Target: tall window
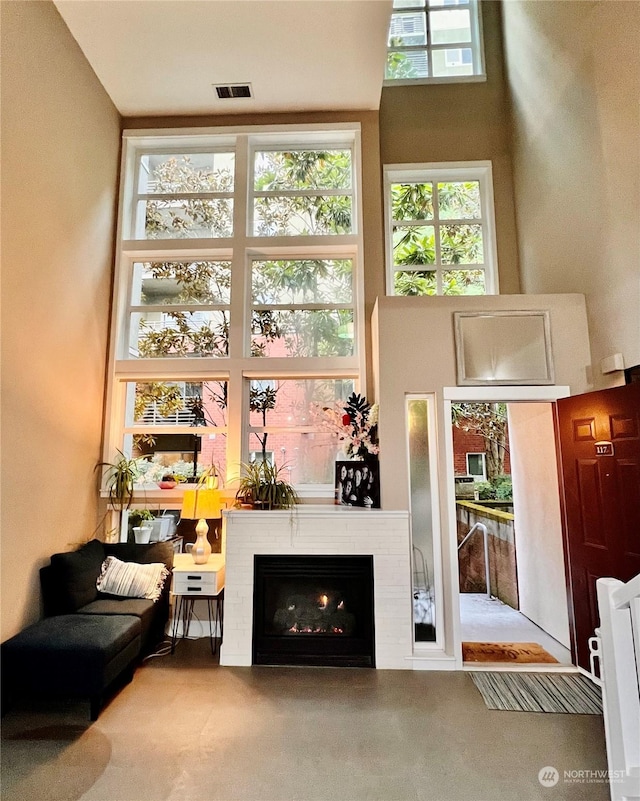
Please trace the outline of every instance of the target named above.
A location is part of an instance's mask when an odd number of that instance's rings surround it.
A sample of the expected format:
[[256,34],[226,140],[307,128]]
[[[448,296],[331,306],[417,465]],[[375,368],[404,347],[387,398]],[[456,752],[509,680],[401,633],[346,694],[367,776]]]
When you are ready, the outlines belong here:
[[204,467],[213,462],[228,479],[238,474],[241,462],[263,457],[283,467],[302,493],[331,494],[336,443],[324,429],[319,410],[358,389],[364,359],[362,314],[359,131],[356,125],[340,125],[311,130],[301,126],[192,134],[173,131],[161,136],[126,132],[119,245],[105,460],[111,460],[118,449],[141,460],[142,482],[153,482],[170,470],[192,479],[195,462]]
[[388,52],[385,78],[389,83],[408,82],[428,82],[476,80],[484,77],[484,64],[478,0],[394,0],[388,39]]
[[498,289],[491,165],[488,161],[450,165],[394,165],[385,167],[385,209],[387,233],[388,294],[403,295],[463,295],[496,294]]

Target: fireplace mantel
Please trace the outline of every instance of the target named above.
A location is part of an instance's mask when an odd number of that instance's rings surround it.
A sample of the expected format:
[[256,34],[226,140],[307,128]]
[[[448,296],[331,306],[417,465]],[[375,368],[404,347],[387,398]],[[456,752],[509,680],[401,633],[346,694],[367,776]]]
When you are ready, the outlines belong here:
[[252,510],[233,510],[225,512],[226,524],[226,575],[224,621],[224,636],[220,659],[221,665],[248,666],[252,661],[252,623],[255,555],[372,555],[374,563],[374,604],[376,667],[381,668],[407,669],[412,652],[412,612],[409,513],[405,511],[366,510],[332,505],[300,505],[291,510],[256,511]]

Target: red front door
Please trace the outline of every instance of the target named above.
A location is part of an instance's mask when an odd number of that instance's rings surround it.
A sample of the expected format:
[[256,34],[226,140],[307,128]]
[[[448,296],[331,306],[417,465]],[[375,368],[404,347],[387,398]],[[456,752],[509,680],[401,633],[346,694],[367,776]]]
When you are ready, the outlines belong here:
[[573,620],[573,650],[579,665],[589,670],[588,639],[599,624],[595,584],[597,577],[613,577],[625,581],[640,573],[640,383],[562,399],[557,402],[559,455],[561,466],[561,500],[563,507],[565,546],[570,616]]

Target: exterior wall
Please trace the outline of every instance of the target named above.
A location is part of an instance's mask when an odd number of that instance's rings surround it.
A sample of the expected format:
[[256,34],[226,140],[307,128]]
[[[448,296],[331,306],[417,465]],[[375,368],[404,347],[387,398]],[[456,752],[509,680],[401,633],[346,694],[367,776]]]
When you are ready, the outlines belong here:
[[[454,463],[454,471],[456,475],[467,475],[466,453],[483,453],[485,449],[484,439],[481,435],[466,431],[454,426],[453,431]],[[504,469],[504,473],[509,474],[511,469],[510,466],[510,451],[505,452]]]
[[3,251],[2,346],[3,375],[2,408],[3,471],[2,478],[2,640],[39,617],[39,569],[53,552],[69,549],[93,536],[97,522],[97,478],[94,469],[100,455],[112,255],[119,150],[119,115],[51,2],[1,2],[2,18],[2,156],[3,164],[2,229]]
[[510,148],[510,128],[502,53],[500,4],[494,0],[483,0],[482,10],[487,80],[482,82],[395,86],[383,88],[380,109],[380,151],[382,164],[390,164],[453,161],[491,160],[493,171],[500,293],[512,294],[520,291]]
[[456,475],[467,475],[466,455],[468,452],[477,453],[484,453],[484,438],[479,435],[464,431],[454,426],[453,429],[454,453],[454,470]]
[[640,2],[537,2],[510,0],[502,4],[507,70],[513,118],[513,156],[522,289],[525,293],[582,291],[586,297],[592,356],[593,383],[596,389],[623,383],[622,373],[601,375],[600,359],[621,352],[627,367],[640,363],[640,109]]

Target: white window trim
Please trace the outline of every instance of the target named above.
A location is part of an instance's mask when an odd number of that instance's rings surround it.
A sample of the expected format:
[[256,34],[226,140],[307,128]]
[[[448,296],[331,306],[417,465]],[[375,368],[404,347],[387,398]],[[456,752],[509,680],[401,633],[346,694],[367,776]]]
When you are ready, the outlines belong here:
[[[123,137],[114,296],[111,329],[103,459],[108,463],[133,430],[125,426],[126,382],[138,380],[229,381],[227,473],[231,480],[248,454],[249,415],[243,412],[245,387],[248,379],[317,377],[353,379],[357,391],[366,381],[362,212],[362,184],[360,123],[353,123],[223,127],[180,129],[124,130]],[[355,353],[350,357],[318,358],[267,357],[260,359],[249,356],[246,314],[250,314],[248,295],[249,262],[256,258],[293,258],[312,255],[321,258],[349,258],[353,261]],[[222,304],[213,308],[229,308],[232,320],[229,357],[141,359],[127,359],[128,332],[131,309],[130,278],[133,262],[142,260],[183,259],[228,259],[232,258],[232,293],[230,305]],[[251,168],[248,154],[254,148],[296,144],[305,149],[348,146],[352,149],[352,233],[343,235],[296,237],[254,237],[249,235],[251,190],[247,178]],[[204,150],[226,151],[231,146],[236,152],[234,187],[234,236],[227,238],[195,239],[133,239],[138,191],[137,163],[140,153],[200,152]],[[333,485],[313,485],[314,497],[333,497]],[[220,433],[221,429],[199,428],[198,433]],[[238,332],[244,328],[244,340]],[[305,497],[312,488],[306,487]]]
[[[499,294],[499,287],[496,232],[495,223],[495,206],[493,188],[492,162],[488,160],[464,162],[441,162],[417,164],[396,164],[384,165],[384,198],[386,277],[386,295],[394,295],[393,239],[392,235],[393,223],[391,207],[391,185],[395,183],[436,181],[478,181],[480,185],[483,243],[484,251],[485,295]],[[433,265],[433,270],[443,270],[442,265]],[[473,269],[475,265],[467,265],[464,269]],[[431,270],[431,264],[422,269]]]
[[[471,24],[471,42],[460,43],[456,42],[432,45],[429,40],[426,45],[419,45],[408,47],[387,47],[387,53],[392,52],[409,50],[426,52],[430,76],[425,77],[396,79],[384,78],[383,87],[429,84],[486,82],[487,78],[484,49],[484,41],[482,21],[481,0],[469,0],[468,4],[464,4],[460,8],[469,8]],[[445,76],[432,77],[433,68],[432,53],[435,50],[456,48],[464,47],[472,49],[472,60],[475,72],[471,75]],[[458,6],[446,6],[430,9],[418,6],[413,8],[401,9],[393,9],[392,14],[400,11],[409,12],[414,11],[458,9]]]

